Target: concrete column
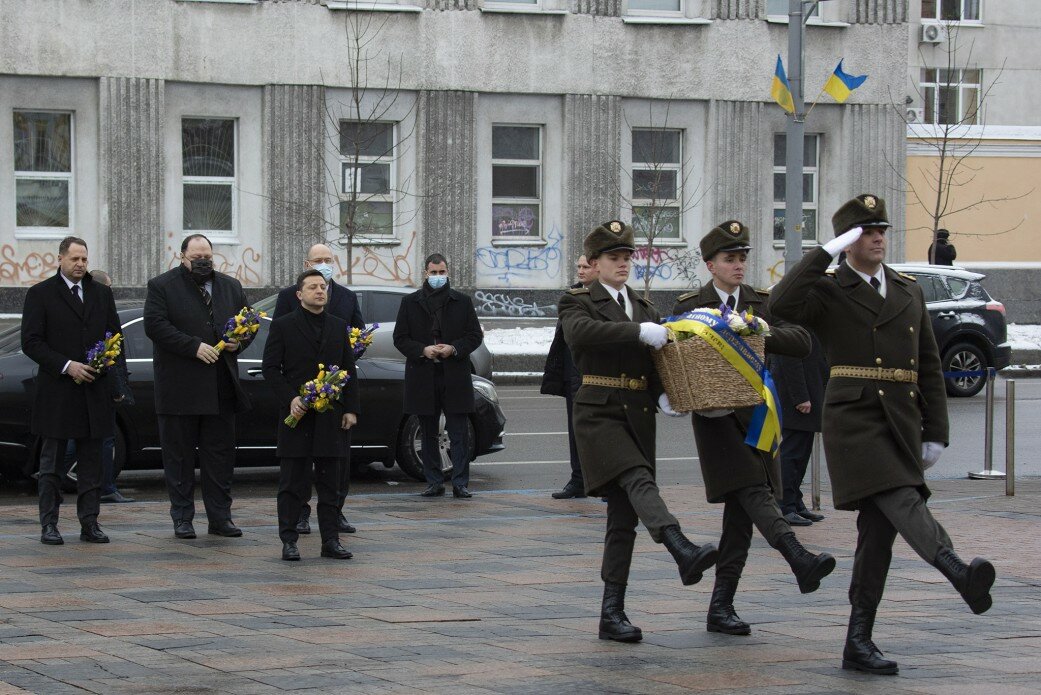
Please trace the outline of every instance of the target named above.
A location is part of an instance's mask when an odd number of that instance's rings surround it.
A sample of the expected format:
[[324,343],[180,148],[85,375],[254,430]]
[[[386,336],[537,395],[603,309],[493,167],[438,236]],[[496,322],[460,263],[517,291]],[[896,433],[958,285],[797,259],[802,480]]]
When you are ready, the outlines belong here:
[[763,210],[768,209],[772,201],[767,198],[769,191],[764,190],[761,167],[772,160],[772,138],[765,135],[762,130],[764,102],[715,101],[713,105],[710,128],[714,136],[713,148],[715,153],[710,160],[714,163],[715,172],[706,171],[706,180],[715,180],[715,185],[711,195],[712,216],[708,223],[713,225],[728,219],[737,219],[748,225],[751,231],[753,251],[749,256],[749,277],[754,279],[759,277],[765,255],[772,249],[772,227],[762,227]]
[[421,274],[423,259],[432,252],[444,253],[449,259],[452,282],[457,289],[472,289],[476,283],[475,261],[477,200],[475,122],[476,93],[459,91],[421,91],[417,115],[418,177],[420,194],[419,255],[414,274],[417,282]]
[[616,17],[621,15],[621,10],[622,4],[621,0],[575,0],[574,11],[577,14],[586,14],[598,16],[605,16]]
[[100,151],[103,206],[101,217],[107,264],[117,286],[142,286],[162,269],[163,232],[162,227],[163,199],[163,158],[164,82],[158,79],[101,77],[99,81]]
[[617,96],[583,95],[567,94],[564,102],[565,210],[565,240],[566,256],[563,260],[566,271],[562,275],[565,282],[570,283],[572,265],[582,253],[583,239],[598,223],[618,217],[621,205],[620,184],[620,157],[622,118],[621,98]]
[[908,0],[854,0],[853,15],[851,22],[865,24],[893,24],[906,23],[908,19]]
[[711,18],[732,20],[743,19],[759,19],[766,16],[766,0],[712,0],[711,13]]
[[263,101],[264,188],[267,228],[267,254],[270,258],[269,281],[275,287],[288,285],[302,269],[308,247],[323,238],[325,232],[337,224],[337,210],[328,207],[325,191],[329,184],[322,162],[326,141],[325,87],[312,85],[269,85],[264,88]]
[[888,216],[895,233],[888,235],[888,258],[895,263],[905,258],[905,217],[906,197],[903,176],[906,166],[906,124],[891,106],[875,104],[852,104],[845,107],[842,129],[846,153],[847,179],[849,183],[849,197],[863,193],[874,193],[885,198]]

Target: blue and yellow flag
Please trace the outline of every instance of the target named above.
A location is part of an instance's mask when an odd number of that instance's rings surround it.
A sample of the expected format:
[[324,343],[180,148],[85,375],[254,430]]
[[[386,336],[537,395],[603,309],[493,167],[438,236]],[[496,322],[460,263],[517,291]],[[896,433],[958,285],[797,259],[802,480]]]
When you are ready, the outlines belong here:
[[852,91],[861,86],[867,78],[867,75],[855,76],[846,74],[842,69],[843,60],[841,60],[824,86],[823,91],[829,94],[839,103],[844,103],[848,98]]
[[780,55],[778,55],[775,73],[772,83],[771,90],[771,96],[784,110],[790,113],[794,113],[794,101],[790,90],[790,86],[784,70],[783,63]]

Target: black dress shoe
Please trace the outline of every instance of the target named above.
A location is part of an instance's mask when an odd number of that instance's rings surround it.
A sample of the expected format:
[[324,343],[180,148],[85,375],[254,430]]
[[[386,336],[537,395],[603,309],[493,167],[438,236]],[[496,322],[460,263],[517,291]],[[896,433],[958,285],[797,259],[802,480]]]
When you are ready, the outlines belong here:
[[287,561],[300,561],[300,554],[297,546],[295,542],[285,541],[287,542],[283,542],[282,560]]
[[41,538],[41,543],[49,545],[60,545],[64,544],[63,539],[58,530],[55,524],[47,524],[42,527]]
[[445,493],[445,489],[444,485],[430,484],[419,496],[428,497],[432,497],[443,496]]
[[81,527],[80,540],[91,543],[109,543],[110,539],[101,529],[97,522]]
[[175,523],[175,537],[182,539],[194,539],[197,537],[196,532],[191,522],[187,521],[179,521]]
[[466,486],[453,486],[453,497],[458,498],[472,498],[473,494],[469,492]]
[[125,497],[118,491],[100,496],[100,501],[104,503],[130,503],[135,502],[134,498]]
[[562,499],[583,498],[587,497],[582,486],[568,482],[561,491],[552,493],[551,497],[555,499]]
[[800,516],[813,522],[819,522],[824,520],[825,516],[821,514],[811,511],[807,509],[799,509],[796,513]]
[[298,521],[296,526],[296,530],[298,534],[303,535],[307,535],[311,533],[311,529],[308,518],[303,518]]
[[225,519],[215,522],[209,522],[208,533],[211,535],[217,535],[225,537],[238,537],[242,536],[242,531],[232,523],[231,519]]
[[783,515],[784,520],[788,522],[790,526],[811,526],[813,522],[809,519],[795,512],[790,512]]
[[321,550],[321,556],[324,557],[339,559],[349,559],[353,557],[352,553],[342,546],[338,539],[335,539],[323,542]]
[[348,522],[342,512],[340,512],[338,520],[338,531],[342,533],[356,533],[356,528]]

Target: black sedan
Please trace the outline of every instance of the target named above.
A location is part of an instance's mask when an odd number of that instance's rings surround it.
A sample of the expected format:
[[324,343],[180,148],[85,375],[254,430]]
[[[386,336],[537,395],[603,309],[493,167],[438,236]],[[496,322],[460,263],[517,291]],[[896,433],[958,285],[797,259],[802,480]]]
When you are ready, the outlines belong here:
[[[396,462],[404,473],[417,480],[423,481],[419,424],[416,417],[402,414],[404,361],[364,357],[357,364],[363,409],[352,435],[352,466],[365,466],[377,460],[389,468]],[[135,404],[118,406],[115,463],[117,473],[125,468],[161,468],[159,441],[153,391],[152,343],[144,333],[141,304],[122,303],[119,313],[124,335],[124,347]],[[38,450],[28,429],[37,365],[20,352],[20,330],[16,325],[0,334],[0,465],[8,475],[36,470]],[[265,318],[254,342],[239,359],[240,380],[253,401],[254,409],[239,415],[237,425],[238,464],[272,465],[278,419],[287,415],[276,403],[272,390],[265,385],[260,366],[270,321]],[[473,375],[476,411],[471,415],[468,428],[470,459],[502,450],[505,421],[493,382]],[[441,447],[442,466],[446,471],[452,467],[442,420]],[[249,452],[265,453],[269,456],[242,456]]]

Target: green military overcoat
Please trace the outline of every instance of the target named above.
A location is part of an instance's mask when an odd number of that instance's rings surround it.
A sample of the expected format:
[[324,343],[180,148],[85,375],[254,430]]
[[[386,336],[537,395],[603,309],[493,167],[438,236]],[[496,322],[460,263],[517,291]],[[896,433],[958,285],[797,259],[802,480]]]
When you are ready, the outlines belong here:
[[878,367],[918,371],[918,384],[832,376],[826,388],[822,429],[835,506],[839,509],[856,509],[863,498],[895,487],[916,486],[928,498],[921,456],[922,441],[948,443],[948,422],[945,390],[938,351],[921,288],[910,278],[884,267],[888,295],[884,298],[849,267],[842,263],[834,274],[825,274],[832,256],[821,248],[808,253],[774,288],[769,306],[774,315],[808,326],[819,336],[830,366]]
[[[710,418],[693,413],[692,422],[707,500],[714,503],[724,501],[724,496],[731,492],[754,485],[767,484],[779,499],[783,492],[779,459],[744,443],[754,407],[737,409],[732,415]],[[808,356],[811,346],[809,334],[802,327],[774,325],[767,309],[766,294],[742,283],[736,309],[743,311],[748,309],[771,325],[771,333],[766,340],[766,352],[799,357]],[[675,315],[698,308],[719,308],[721,299],[710,281],[700,291],[681,295],[671,313]]]
[[603,495],[605,486],[627,470],[641,466],[648,468],[654,475],[657,400],[662,391],[653,364],[649,348],[639,341],[639,322],[659,322],[660,317],[654,306],[631,290],[626,292],[627,301],[633,308],[633,320],[629,320],[622,308],[599,281],[594,281],[589,287],[570,290],[559,301],[558,312],[566,343],[570,347],[575,364],[582,375],[647,379],[648,390],[638,391],[582,384],[574,398],[573,425],[586,490],[589,495]]

